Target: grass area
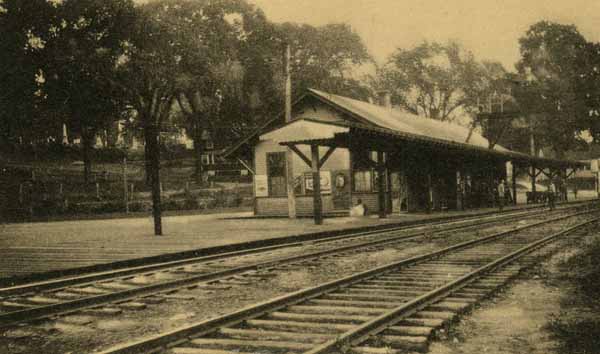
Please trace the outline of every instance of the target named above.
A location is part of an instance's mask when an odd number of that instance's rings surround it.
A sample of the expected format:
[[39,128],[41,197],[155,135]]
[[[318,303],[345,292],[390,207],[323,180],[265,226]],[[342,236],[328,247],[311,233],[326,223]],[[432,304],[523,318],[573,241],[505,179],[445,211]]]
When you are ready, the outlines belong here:
[[[116,163],[98,163],[93,165],[92,183],[84,183],[82,171],[83,167],[79,164],[51,161],[52,162],[0,165],[0,209],[0,221],[29,221],[72,218],[79,216],[120,213],[125,211],[123,173],[123,165]],[[251,207],[252,197],[252,187],[251,183],[213,181],[204,185],[196,185],[193,176],[193,160],[167,161],[161,168],[162,206],[163,210],[178,211],[185,210],[194,212],[225,208]],[[151,194],[145,180],[144,167],[139,161],[127,165],[127,193],[130,212],[148,213],[151,209]]]
[[549,326],[555,337],[560,341],[561,345],[558,349],[560,353],[569,354],[591,354],[600,352],[600,234],[595,234],[590,241],[583,244],[580,252],[567,260],[560,265],[561,276],[560,280],[568,286],[567,294],[561,302],[561,312],[551,319]]

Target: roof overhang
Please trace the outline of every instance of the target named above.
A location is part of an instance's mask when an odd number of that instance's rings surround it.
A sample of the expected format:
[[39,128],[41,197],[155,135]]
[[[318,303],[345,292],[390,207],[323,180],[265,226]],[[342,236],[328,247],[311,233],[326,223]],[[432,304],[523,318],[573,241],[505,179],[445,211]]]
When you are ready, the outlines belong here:
[[575,161],[535,157],[514,151],[489,149],[464,143],[460,143],[397,131],[389,129],[348,122],[339,123],[320,121],[308,118],[304,118],[288,123],[282,127],[260,136],[260,140],[273,140],[282,145],[322,145],[342,147],[348,147],[348,140],[344,138],[349,135],[360,134],[370,135],[375,138],[372,144],[377,146],[377,141],[394,142],[412,142],[437,149],[442,149],[446,151],[454,151],[460,154],[473,155],[511,162],[523,165],[533,165],[539,168],[582,168],[586,163]]
[[259,139],[262,141],[267,140],[271,140],[277,143],[282,144],[301,141],[313,141],[317,140],[322,141],[332,139],[338,134],[349,133],[350,127],[338,124],[306,119],[299,119],[289,123],[277,129],[261,135]]
[[309,96],[314,97],[326,104],[355,118],[357,122],[346,121],[342,122],[334,122],[305,118],[299,119],[279,126],[271,131],[265,132],[269,127],[273,127],[275,122],[282,119],[282,114],[268,121],[239,143],[223,153],[225,157],[232,154],[245,144],[249,143],[251,139],[272,140],[282,145],[308,144],[325,145],[343,147],[348,145],[347,137],[356,133],[368,135],[377,139],[382,138],[389,142],[398,141],[411,142],[438,149],[448,149],[461,154],[479,155],[483,158],[493,158],[499,160],[510,161],[518,165],[540,168],[580,168],[586,164],[578,161],[534,157],[526,154],[505,149],[492,149],[467,143],[458,142],[419,134],[415,134],[363,123],[364,119],[356,112],[349,111],[326,96],[314,90],[309,90],[295,102],[294,105]]

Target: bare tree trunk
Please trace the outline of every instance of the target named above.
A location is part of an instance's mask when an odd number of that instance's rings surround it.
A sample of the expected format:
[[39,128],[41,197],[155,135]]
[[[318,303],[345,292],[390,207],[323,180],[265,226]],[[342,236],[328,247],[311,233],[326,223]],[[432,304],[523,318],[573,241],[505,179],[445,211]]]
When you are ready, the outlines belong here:
[[152,176],[150,164],[150,154],[151,156],[150,148],[148,142],[148,137],[145,136],[149,133],[148,132],[145,128],[144,135],[144,140],[145,138],[144,147],[144,160],[145,172],[146,184],[147,186],[151,186],[152,180]]
[[202,131],[199,126],[198,121],[194,125],[193,137],[194,136],[193,140],[195,156],[195,179],[198,186],[203,184],[202,176],[203,178],[203,171],[202,158],[203,150]]
[[160,182],[160,163],[158,133],[157,127],[153,125],[149,125],[145,127],[145,153],[146,151],[145,159],[147,163],[147,169],[146,170],[147,176],[150,180],[152,194],[154,227],[154,231],[157,236],[162,235],[161,205]]

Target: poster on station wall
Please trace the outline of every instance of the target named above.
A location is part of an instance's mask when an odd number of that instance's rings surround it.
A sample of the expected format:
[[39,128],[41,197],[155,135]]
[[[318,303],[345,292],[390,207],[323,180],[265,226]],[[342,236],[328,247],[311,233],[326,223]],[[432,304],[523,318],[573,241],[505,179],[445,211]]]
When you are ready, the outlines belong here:
[[[330,194],[332,190],[331,179],[331,171],[320,171],[320,182],[321,194]],[[304,174],[305,190],[305,194],[311,194],[313,191],[313,177],[312,172],[308,172]]]
[[267,175],[255,175],[254,179],[255,191],[255,196],[258,197],[268,197],[268,179]]

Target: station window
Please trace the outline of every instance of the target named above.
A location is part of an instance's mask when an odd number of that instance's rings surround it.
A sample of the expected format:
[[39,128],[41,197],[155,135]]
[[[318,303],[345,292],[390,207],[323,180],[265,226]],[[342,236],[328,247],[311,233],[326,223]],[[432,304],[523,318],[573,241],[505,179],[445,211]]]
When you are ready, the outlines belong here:
[[285,152],[277,152],[275,153],[267,153],[267,172],[268,180],[269,196],[276,197],[285,196],[287,195],[286,174],[286,156]]
[[211,165],[215,163],[214,156],[214,154],[203,154],[201,157],[201,161],[203,165]]
[[361,171],[354,171],[354,192],[370,192],[373,190],[372,185],[372,170],[365,170]]

